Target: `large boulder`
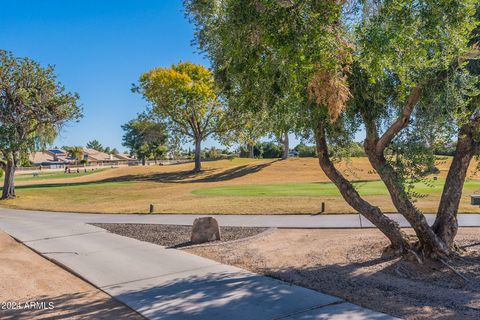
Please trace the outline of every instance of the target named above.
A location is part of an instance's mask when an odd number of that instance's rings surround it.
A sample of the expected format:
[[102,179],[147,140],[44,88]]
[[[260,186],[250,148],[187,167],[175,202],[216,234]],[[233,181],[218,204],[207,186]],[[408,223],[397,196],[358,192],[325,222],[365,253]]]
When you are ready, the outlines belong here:
[[191,243],[195,244],[203,243],[222,239],[221,238],[219,226],[217,220],[212,217],[204,217],[200,218],[196,218],[193,224],[191,238]]

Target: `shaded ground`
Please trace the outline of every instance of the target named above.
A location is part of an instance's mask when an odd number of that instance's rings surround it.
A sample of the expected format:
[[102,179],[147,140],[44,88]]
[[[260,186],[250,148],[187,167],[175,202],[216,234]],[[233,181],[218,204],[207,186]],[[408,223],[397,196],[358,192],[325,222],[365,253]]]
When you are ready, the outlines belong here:
[[[18,243],[0,230],[0,319],[6,320],[33,319],[110,319],[114,320],[143,319],[142,317],[108,295],[33,252],[23,245]],[[26,302],[35,302],[39,304],[26,305],[30,308],[25,307]],[[42,303],[45,308],[53,305],[53,309],[41,309]]]
[[[39,180],[16,181],[18,199],[2,201],[1,205],[10,208],[68,212],[115,213],[148,213],[150,203],[156,204],[156,213],[229,214],[314,214],[319,212],[321,203],[326,202],[326,213],[356,213],[353,209],[346,203],[318,165],[318,158],[292,158],[282,161],[275,159],[254,159],[237,158],[229,160],[207,161],[203,164],[204,172],[194,173],[192,162],[177,165],[124,167],[116,168],[78,177],[72,176]],[[371,181],[367,183],[358,183],[359,192],[366,194],[365,198],[388,213],[396,211],[382,183],[377,181],[379,178],[372,169],[367,158],[361,157],[338,163],[339,170],[352,181]],[[428,196],[419,198],[416,204],[423,212],[430,213],[436,212],[441,192],[441,184],[446,176],[451,158],[438,162],[439,173],[433,189],[421,185],[415,191]],[[476,162],[472,162],[468,177],[460,204],[460,212],[480,213],[480,207],[470,205],[470,195],[474,193],[480,194],[479,175],[474,175]]]
[[[96,223],[91,225],[93,225],[107,230],[116,234],[156,244],[167,247],[175,248],[193,245],[190,240],[192,226],[172,225],[150,224],[132,224],[110,223]],[[221,237],[221,241],[210,242],[210,244],[237,240],[257,235],[267,230],[269,228],[249,227],[220,227]]]
[[459,231],[458,242],[466,251],[462,260],[451,261],[451,266],[462,275],[457,275],[448,267],[440,263],[431,263],[420,266],[415,263],[381,258],[382,249],[387,245],[384,237],[376,230],[317,230],[283,229],[253,239],[235,243],[184,249],[189,252],[227,264],[234,265],[256,272],[275,277],[296,284],[331,294],[368,308],[397,316],[406,319],[480,319],[480,228],[464,228]]

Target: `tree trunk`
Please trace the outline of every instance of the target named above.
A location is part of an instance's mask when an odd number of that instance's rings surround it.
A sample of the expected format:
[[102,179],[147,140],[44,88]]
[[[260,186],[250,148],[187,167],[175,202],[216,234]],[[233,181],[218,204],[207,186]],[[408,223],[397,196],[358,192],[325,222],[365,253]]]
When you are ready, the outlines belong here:
[[360,196],[353,185],[337,170],[329,158],[327,145],[323,126],[320,124],[317,129],[316,134],[316,144],[319,161],[320,166],[330,180],[336,185],[342,196],[349,205],[363,215],[373,224],[390,240],[392,249],[401,254],[406,253],[410,247],[407,237],[396,222],[385,216],[379,208],[371,205]]
[[146,157],[144,156],[142,156],[142,166],[145,166],[146,164]]
[[284,148],[283,152],[282,159],[285,159],[284,160],[288,158],[289,150],[289,143],[288,130],[284,133],[284,137],[282,141]]
[[252,144],[247,144],[248,154],[248,158],[254,158],[254,145]]
[[370,162],[372,166],[377,172],[387,188],[393,203],[398,212],[403,215],[415,231],[420,243],[420,250],[424,253],[430,256],[439,255],[449,255],[451,252],[448,246],[436,234],[429,225],[424,215],[413,205],[404,189],[404,187],[392,166],[388,163],[383,154],[376,154],[376,142],[367,139],[365,142],[365,149]]
[[451,248],[453,248],[454,241],[458,228],[457,216],[459,204],[461,199],[463,187],[470,163],[478,148],[478,145],[473,136],[472,131],[469,125],[465,125],[460,128],[455,153],[451,163],[443,190],[438,210],[436,219],[433,225],[433,231]]
[[195,165],[194,172],[200,172],[201,170],[201,138],[199,137],[198,136],[195,140]]
[[11,199],[16,197],[14,182],[15,166],[15,161],[11,160],[6,161],[5,171],[5,175],[3,188],[2,193],[2,200]]

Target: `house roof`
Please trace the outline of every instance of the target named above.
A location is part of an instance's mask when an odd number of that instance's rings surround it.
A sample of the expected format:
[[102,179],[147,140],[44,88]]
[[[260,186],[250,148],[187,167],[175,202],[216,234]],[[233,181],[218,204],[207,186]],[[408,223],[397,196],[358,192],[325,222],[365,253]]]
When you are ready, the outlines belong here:
[[116,155],[112,155],[116,158],[120,160],[132,160],[132,157],[128,154],[114,154]]
[[56,161],[51,153],[45,152],[34,152],[29,155],[29,159],[31,163],[38,164],[52,162],[58,163],[59,162],[64,162],[62,161]]
[[57,148],[52,148],[54,149],[50,149],[47,151],[55,155],[65,155],[68,153],[65,150]]
[[85,154],[88,155],[88,159],[90,160],[97,161],[102,161],[117,160],[112,156],[108,154],[94,149],[88,148],[83,148]]

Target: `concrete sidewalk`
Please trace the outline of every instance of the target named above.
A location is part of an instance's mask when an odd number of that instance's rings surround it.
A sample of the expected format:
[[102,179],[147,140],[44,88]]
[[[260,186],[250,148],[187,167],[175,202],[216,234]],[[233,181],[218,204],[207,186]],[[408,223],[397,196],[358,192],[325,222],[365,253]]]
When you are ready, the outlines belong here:
[[1,209],[0,214],[0,228],[46,257],[61,264],[150,319],[288,319],[395,319],[390,316],[372,311],[346,302],[341,299],[223,264],[180,251],[116,235],[85,223],[105,220],[91,220],[94,215],[74,215],[58,213],[43,214],[28,212],[17,212]]
[[[282,228],[370,228],[374,227],[369,221],[359,214],[341,214],[337,215],[208,215],[216,218],[221,226],[275,227]],[[175,214],[100,214],[76,213],[48,212],[38,211],[19,210],[0,208],[0,219],[4,218],[24,220],[41,220],[53,222],[56,221],[64,221],[88,223],[131,223],[192,225],[195,218],[207,215]],[[458,214],[458,221],[460,227],[480,227],[480,214]],[[407,221],[399,214],[387,214],[387,216],[398,222],[403,227],[409,227]],[[427,221],[431,224],[435,221],[435,214],[426,214]]]

